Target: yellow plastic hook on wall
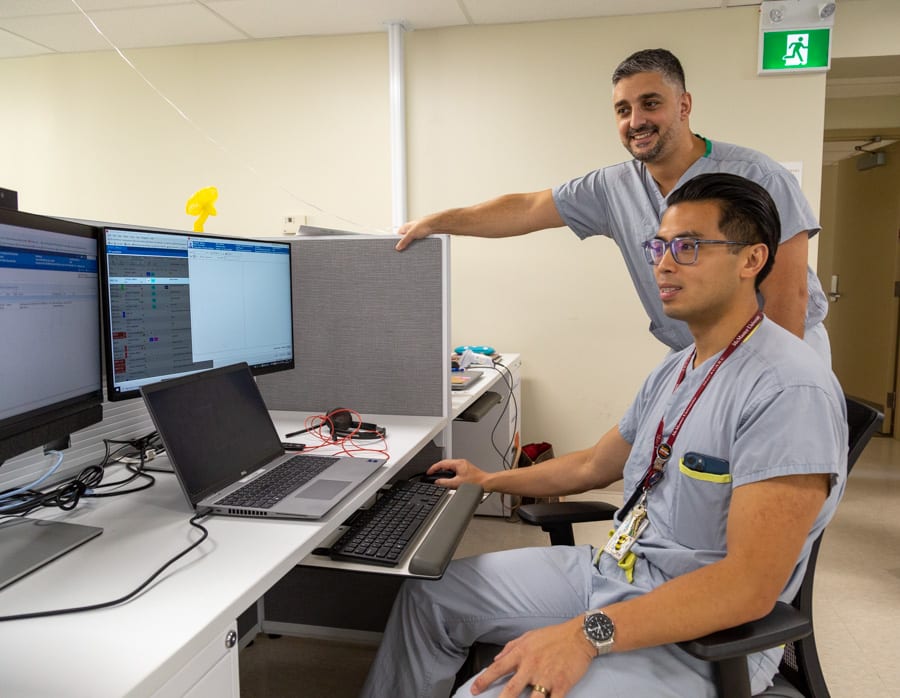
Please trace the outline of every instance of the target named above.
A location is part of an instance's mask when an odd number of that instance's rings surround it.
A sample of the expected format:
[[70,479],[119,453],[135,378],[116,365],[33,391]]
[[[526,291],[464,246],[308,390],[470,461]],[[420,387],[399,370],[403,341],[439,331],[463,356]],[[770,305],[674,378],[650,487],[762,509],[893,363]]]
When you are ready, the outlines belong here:
[[216,187],[210,186],[201,189],[194,193],[188,200],[186,206],[186,212],[188,215],[199,216],[193,225],[193,232],[203,232],[204,225],[209,216],[216,216],[217,212],[214,205],[218,195]]

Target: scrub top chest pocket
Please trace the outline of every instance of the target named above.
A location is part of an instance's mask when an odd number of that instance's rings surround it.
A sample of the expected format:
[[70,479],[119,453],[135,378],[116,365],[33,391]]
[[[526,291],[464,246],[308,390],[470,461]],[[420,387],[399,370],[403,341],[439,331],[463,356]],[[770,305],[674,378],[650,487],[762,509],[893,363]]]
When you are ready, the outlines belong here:
[[731,483],[730,466],[727,460],[689,451],[683,456],[680,466],[681,472],[690,477],[713,482]]
[[696,452],[687,452],[680,460],[674,517],[675,537],[681,543],[693,549],[704,550],[725,550],[725,523],[731,498],[732,484],[729,462],[722,458]]

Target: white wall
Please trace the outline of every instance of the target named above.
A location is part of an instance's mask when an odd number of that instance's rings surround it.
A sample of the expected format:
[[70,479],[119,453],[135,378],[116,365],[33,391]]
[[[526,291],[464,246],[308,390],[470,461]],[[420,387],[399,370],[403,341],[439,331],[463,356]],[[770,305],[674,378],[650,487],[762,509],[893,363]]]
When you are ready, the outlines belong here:
[[[309,213],[313,224],[385,230],[390,224],[387,36],[378,34],[131,51],[127,53],[154,84],[191,116],[186,122],[112,52],[0,61],[0,82],[4,87],[0,186],[18,190],[22,209],[43,213],[189,229],[193,219],[183,213],[187,197],[202,186],[219,187],[218,215],[206,224],[209,232],[256,235],[278,234],[285,213]],[[757,148],[779,160],[804,162],[803,188],[815,208],[819,200],[825,76],[756,77],[758,8],[746,7],[657,15],[411,32],[406,37],[411,216],[478,201],[506,192],[541,189],[626,157],[612,121],[609,75],[619,60],[637,48],[668,47],[683,60],[694,101],[693,128],[704,135]],[[647,323],[614,245],[609,240],[580,241],[563,228],[506,241],[453,240],[454,343],[486,343],[524,355],[525,440],[548,440],[561,452],[589,444],[616,421],[647,372],[666,351],[646,331]]]

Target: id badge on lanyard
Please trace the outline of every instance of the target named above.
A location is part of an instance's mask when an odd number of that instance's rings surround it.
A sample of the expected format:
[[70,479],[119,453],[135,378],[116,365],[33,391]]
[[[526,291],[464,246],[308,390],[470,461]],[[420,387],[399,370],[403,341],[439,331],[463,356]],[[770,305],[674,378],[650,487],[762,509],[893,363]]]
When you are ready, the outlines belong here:
[[638,503],[630,509],[624,520],[609,539],[604,547],[604,551],[618,561],[622,561],[627,555],[637,540],[649,523],[646,508],[646,493],[644,493]]

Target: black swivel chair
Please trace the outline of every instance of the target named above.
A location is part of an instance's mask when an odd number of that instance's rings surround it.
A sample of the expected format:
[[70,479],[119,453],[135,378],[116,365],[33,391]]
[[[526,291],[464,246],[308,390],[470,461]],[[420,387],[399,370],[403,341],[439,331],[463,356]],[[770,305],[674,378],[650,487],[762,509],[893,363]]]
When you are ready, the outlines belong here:
[[[828,692],[818,658],[813,631],[812,610],[812,595],[815,570],[822,535],[813,544],[805,574],[799,590],[791,604],[778,602],[773,610],[764,618],[688,642],[679,643],[680,647],[694,656],[714,663],[718,694],[724,698],[749,698],[751,694],[746,655],[781,645],[786,647],[773,687],[764,692],[763,696],[791,698],[828,698]],[[550,534],[551,545],[574,545],[573,523],[611,519],[617,507],[603,502],[560,502],[523,505],[517,510],[521,519],[530,525],[539,525]],[[879,428],[883,418],[880,412],[851,398],[846,398],[849,430],[848,474],[866,445]],[[459,674],[460,682],[488,665],[501,648],[495,645],[478,643],[472,647],[466,664]]]

